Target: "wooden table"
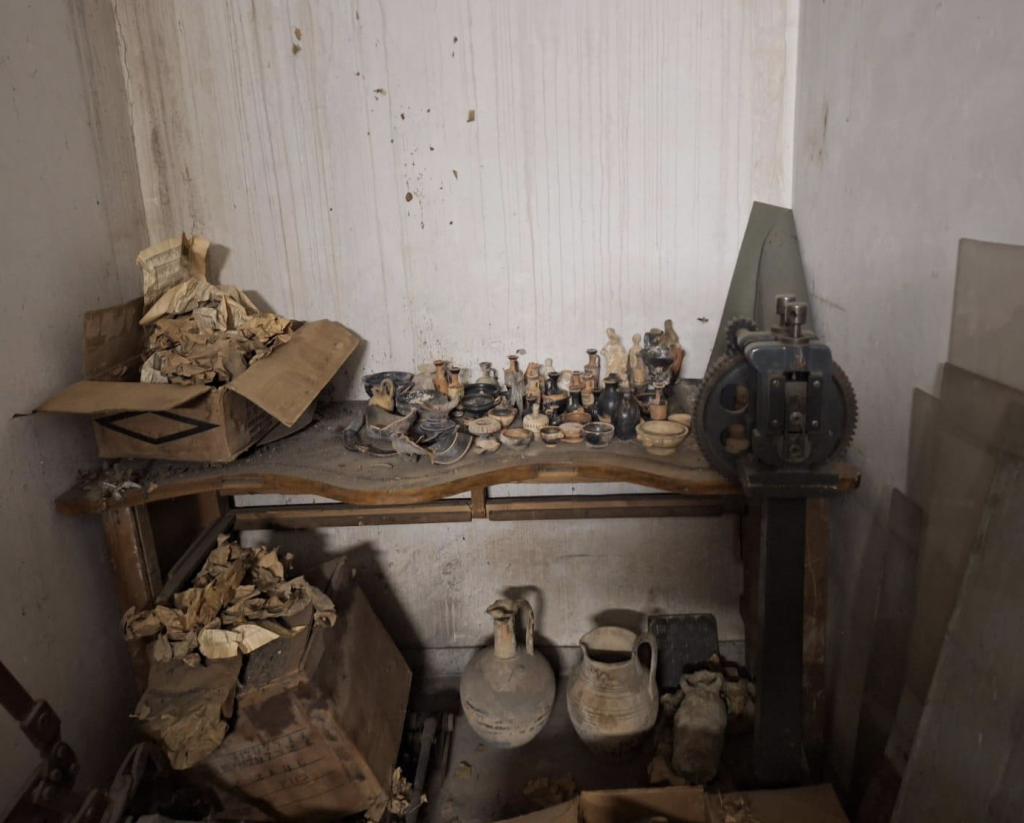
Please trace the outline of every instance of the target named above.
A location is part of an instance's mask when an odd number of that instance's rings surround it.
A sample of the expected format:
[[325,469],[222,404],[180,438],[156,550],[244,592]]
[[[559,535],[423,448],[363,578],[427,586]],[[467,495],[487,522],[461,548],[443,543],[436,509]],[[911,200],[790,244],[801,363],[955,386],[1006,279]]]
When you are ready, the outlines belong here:
[[[651,456],[638,443],[615,441],[605,450],[562,444],[552,449],[535,442],[520,453],[505,447],[493,454],[470,454],[454,465],[445,467],[393,457],[374,457],[345,450],[340,433],[361,411],[361,404],[336,404],[325,408],[322,418],[304,431],[260,448],[230,464],[188,464],[159,461],[122,461],[105,473],[86,478],[57,499],[57,511],[63,514],[100,514],[121,609],[150,607],[161,588],[164,575],[196,536],[230,509],[238,529],[295,529],[338,526],[500,520],[739,515],[745,584],[740,608],[746,625],[746,658],[753,668],[759,660],[763,630],[762,554],[766,548],[767,505],[744,496],[739,486],[709,469],[691,437],[670,457]],[[805,512],[803,557],[804,569],[802,680],[803,747],[814,774],[824,747],[825,630],[827,607],[828,498],[812,498],[798,511]],[[629,483],[657,490],[660,494],[634,494],[488,498],[488,487],[514,483]],[[337,503],[235,507],[234,496],[251,494],[317,495]],[[852,465],[839,464],[840,491],[850,491],[859,485],[859,473]],[[132,659],[144,683],[146,662],[141,648],[135,648]],[[759,714],[771,713],[772,707],[759,700]],[[470,497],[451,499],[468,491]]]

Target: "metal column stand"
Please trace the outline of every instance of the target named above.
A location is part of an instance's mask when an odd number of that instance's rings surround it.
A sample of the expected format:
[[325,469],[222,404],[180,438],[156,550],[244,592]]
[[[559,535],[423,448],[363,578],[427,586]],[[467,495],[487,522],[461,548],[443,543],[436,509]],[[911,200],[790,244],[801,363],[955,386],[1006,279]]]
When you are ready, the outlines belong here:
[[753,747],[753,768],[757,783],[765,787],[800,784],[803,773],[802,742],[802,701],[805,535],[807,501],[802,497],[772,497],[764,500],[761,517],[760,562],[761,573],[757,598],[761,630],[761,640],[756,670],[759,674]]

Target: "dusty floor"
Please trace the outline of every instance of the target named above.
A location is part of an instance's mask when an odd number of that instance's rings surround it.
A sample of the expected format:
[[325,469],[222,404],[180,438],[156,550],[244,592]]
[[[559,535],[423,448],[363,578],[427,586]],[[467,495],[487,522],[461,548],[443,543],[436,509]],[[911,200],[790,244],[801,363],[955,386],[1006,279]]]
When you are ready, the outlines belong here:
[[430,801],[419,820],[429,823],[482,823],[502,820],[539,809],[523,792],[529,781],[544,777],[554,782],[570,774],[577,789],[648,786],[646,768],[651,752],[644,750],[625,763],[606,763],[594,757],[579,740],[568,717],[565,700],[565,678],[562,677],[552,716],[539,736],[524,747],[516,749],[496,749],[483,743],[470,727],[464,716],[457,716],[446,773],[442,775],[437,768],[427,788]]

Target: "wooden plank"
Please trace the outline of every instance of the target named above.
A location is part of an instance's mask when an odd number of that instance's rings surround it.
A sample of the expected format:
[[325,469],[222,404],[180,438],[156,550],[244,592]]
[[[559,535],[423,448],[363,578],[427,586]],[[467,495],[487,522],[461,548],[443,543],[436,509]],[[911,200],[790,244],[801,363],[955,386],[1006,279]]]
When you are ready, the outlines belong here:
[[471,512],[474,519],[487,518],[487,487],[481,487],[479,488],[474,488],[471,493]]
[[234,510],[237,530],[292,529],[413,524],[453,522],[467,522],[473,519],[470,500],[456,500],[404,505],[380,506],[354,506],[346,504],[315,504],[241,507]]
[[[120,467],[138,473],[142,489],[127,492],[121,500],[103,497],[102,477],[76,486],[57,499],[57,510],[65,514],[78,514],[207,492],[226,494],[310,494],[360,506],[420,503],[439,500],[472,490],[505,483],[598,482],[631,483],[675,494],[700,497],[743,496],[740,487],[708,468],[692,439],[685,441],[674,456],[651,456],[636,442],[614,441],[606,450],[566,445],[553,450],[535,442],[521,453],[505,448],[493,454],[469,454],[453,466],[435,466],[424,460],[414,464],[397,456],[385,459],[344,450],[338,433],[361,408],[361,404],[339,404],[327,408],[325,419],[303,431],[231,463],[221,465],[134,461],[121,461]],[[847,464],[838,464],[842,492],[851,490],[859,484],[859,470]]]
[[948,626],[893,817],[893,823],[938,823],[969,820],[1016,821],[1024,820],[1024,793],[1021,788],[1021,765],[1024,761],[1024,738],[1021,734],[1021,707],[1024,703],[1024,662],[1016,651],[1024,630],[1024,556],[1019,547],[1024,524],[1024,405],[1012,406],[1001,429],[1004,451],[998,460],[955,607]]
[[[119,608],[122,613],[131,607],[142,609],[151,607],[160,588],[160,573],[148,511],[145,505],[104,511],[101,516],[105,539],[110,560],[113,567],[115,588]],[[140,692],[144,689],[148,674],[148,662],[142,641],[136,640],[129,643],[133,669]]]
[[739,506],[735,500],[723,498],[686,498],[676,495],[602,495],[519,497],[488,500],[487,505],[487,518],[496,521],[620,518],[677,517],[694,516],[718,516],[727,511],[737,511]]
[[828,555],[830,539],[829,498],[812,498],[807,501],[805,552],[804,607],[803,640],[803,744],[812,782],[821,780],[825,751],[825,731],[828,719],[828,708],[826,692],[826,647],[828,604]]

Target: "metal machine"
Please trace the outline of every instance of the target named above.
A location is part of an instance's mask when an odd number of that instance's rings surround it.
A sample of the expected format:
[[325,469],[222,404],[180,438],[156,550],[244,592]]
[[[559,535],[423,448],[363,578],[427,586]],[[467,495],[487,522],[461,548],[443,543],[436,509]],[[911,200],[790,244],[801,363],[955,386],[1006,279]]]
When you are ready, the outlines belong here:
[[693,421],[698,444],[709,464],[725,476],[738,478],[748,493],[795,497],[829,493],[839,481],[826,464],[841,456],[853,438],[857,415],[856,399],[849,379],[832,359],[831,350],[811,330],[806,284],[791,210],[756,203],[752,209],[713,353],[695,403]]
[[738,479],[759,518],[759,549],[756,599],[759,640],[753,667],[759,684],[752,757],[754,777],[763,786],[794,785],[804,778],[803,708],[802,703],[805,562],[807,499],[835,494],[841,489],[837,461],[852,440],[857,418],[856,396],[844,372],[833,360],[829,347],[813,333],[807,288],[792,211],[755,202],[750,215],[709,365],[691,410],[697,443],[709,464],[725,476]]

